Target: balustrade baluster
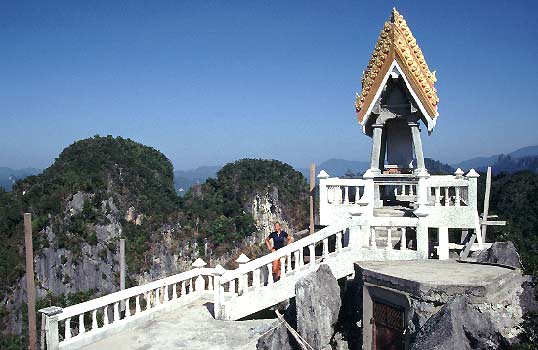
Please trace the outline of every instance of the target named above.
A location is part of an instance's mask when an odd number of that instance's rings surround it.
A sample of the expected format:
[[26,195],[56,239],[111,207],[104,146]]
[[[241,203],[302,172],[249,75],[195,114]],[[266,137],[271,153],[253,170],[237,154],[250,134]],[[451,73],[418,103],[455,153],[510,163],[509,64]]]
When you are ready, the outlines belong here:
[[309,263],[311,270],[314,270],[315,268],[315,245],[313,244],[311,244],[308,246],[309,250],[310,261]]
[[445,206],[450,206],[450,200],[449,187],[445,187]]
[[260,270],[257,268],[255,268],[253,272],[253,284],[252,284],[255,290],[258,290],[260,286]]
[[160,302],[160,288],[156,288],[155,291],[155,307],[159,306]]
[[394,190],[393,190],[395,198],[397,195],[398,197],[398,187],[396,186],[394,186]]
[[460,187],[456,186],[458,187],[455,187],[455,206],[460,206]]
[[280,260],[280,266],[281,276],[280,276],[283,280],[286,276],[286,269],[284,268],[285,266],[286,259],[285,257],[281,257]]
[[236,280],[235,278],[233,279],[229,282],[229,288],[231,293],[236,294]]
[[113,305],[113,322],[116,322],[120,320],[119,306],[119,302],[115,302]]
[[401,250],[406,250],[407,246],[406,248],[406,228],[402,226],[401,231],[400,249]]
[[409,190],[409,194],[410,196],[414,196],[414,185],[410,185]]
[[299,268],[299,251],[295,251],[294,253],[293,251],[293,255],[295,262],[294,270],[298,270]]
[[287,256],[287,268],[286,273],[289,274],[292,270],[292,253],[290,252]]
[[98,310],[96,309],[95,308],[92,312],[92,331],[94,331],[98,329],[98,325],[97,314]]
[[141,296],[142,295],[137,295],[135,298],[135,313],[138,314],[141,312],[140,300]]
[[441,206],[441,200],[440,191],[440,187],[435,187],[435,206]]
[[359,203],[359,202],[361,198],[360,191],[360,187],[356,186],[358,187],[355,187],[355,203]]
[[213,279],[214,281],[214,276],[208,276],[208,290],[214,290],[214,286]]
[[151,309],[152,305],[151,304],[150,292],[149,291],[144,294],[144,297],[146,301],[146,310],[147,310]]
[[64,339],[66,340],[71,338],[71,327],[70,322],[71,324],[71,318],[67,318],[65,321],[65,326]]
[[85,333],[86,329],[85,331],[84,318],[84,313],[80,314],[79,315],[79,335]]
[[336,234],[336,252],[339,253],[342,251],[342,231],[338,231]]
[[163,303],[165,303],[169,301],[170,301],[169,294],[169,287],[170,286],[166,285],[164,286],[164,290]]
[[248,287],[249,289],[248,283],[249,279],[248,278],[248,272],[246,272],[246,273],[242,275],[243,281],[243,294],[247,294],[249,292]]
[[181,284],[181,297],[184,297],[186,294],[186,281],[182,281]]
[[127,318],[131,317],[130,300],[130,298],[127,298],[125,301],[125,318]]
[[328,238],[324,238],[322,242],[323,248],[323,256],[326,260],[328,257],[329,251],[328,242]]
[[273,279],[272,270],[272,263],[270,263],[266,265],[267,271],[268,269],[267,281],[268,285],[270,285],[274,283]]
[[103,307],[103,323],[104,325],[108,325],[110,323],[109,320],[108,309],[108,305]]
[[388,227],[387,230],[387,244],[386,248],[387,250],[391,250],[392,248],[392,231],[391,227]]
[[173,300],[177,299],[177,283],[174,283],[172,287],[172,298]]
[[376,238],[375,227],[371,227],[371,237],[370,246],[375,249],[377,249]]
[[304,251],[303,249],[305,248],[301,248],[298,252],[299,256],[298,264],[299,268],[302,268],[304,265]]
[[345,186],[344,189],[344,202],[345,204],[349,204],[349,190],[348,186]]

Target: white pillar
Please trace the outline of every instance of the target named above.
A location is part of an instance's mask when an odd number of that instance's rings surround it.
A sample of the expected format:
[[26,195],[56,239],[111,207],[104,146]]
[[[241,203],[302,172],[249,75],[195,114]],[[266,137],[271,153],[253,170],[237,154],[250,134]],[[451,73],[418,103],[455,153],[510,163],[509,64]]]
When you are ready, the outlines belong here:
[[410,126],[412,135],[414,152],[415,152],[415,156],[417,161],[417,167],[416,171],[417,173],[423,170],[423,169],[426,170],[425,165],[422,146],[420,134],[419,125],[417,122],[411,122],[407,124]]
[[371,155],[371,162],[370,167],[365,174],[365,176],[375,176],[381,174],[380,163],[381,156],[382,140],[383,124],[373,124],[372,148]]
[[440,227],[439,226],[438,232],[439,232],[437,253],[439,258],[439,260],[445,260],[449,259],[449,246],[448,248],[449,242],[448,227],[444,226]]

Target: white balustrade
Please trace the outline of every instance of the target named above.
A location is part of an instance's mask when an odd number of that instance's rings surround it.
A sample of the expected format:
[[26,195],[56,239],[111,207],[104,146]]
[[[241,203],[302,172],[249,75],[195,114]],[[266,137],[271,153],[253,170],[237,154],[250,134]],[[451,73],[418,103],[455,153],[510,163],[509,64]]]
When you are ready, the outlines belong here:
[[[58,308],[60,311],[54,318],[49,318],[49,322],[53,319],[57,322],[55,328],[58,333],[58,323],[63,323],[64,334],[62,340],[56,335],[47,335],[51,341],[58,341],[57,347],[82,341],[87,337],[98,340],[100,329],[116,328],[120,329],[129,321],[160,309],[174,302],[178,302],[186,297],[185,289],[185,281],[195,278],[198,282],[201,278],[204,283],[198,284],[197,288],[200,293],[205,290],[205,281],[203,275],[211,279],[215,269],[209,268],[198,268],[139,286],[126,289],[62,309]],[[125,302],[126,307],[124,317],[120,312],[119,307],[121,302]],[[91,316],[91,328],[85,325],[85,314]],[[182,293],[178,298],[176,289],[179,282],[182,286]],[[146,309],[142,310],[140,302],[142,296],[146,301]],[[73,327],[71,322],[73,318],[78,321],[78,327]],[[102,313],[102,327],[99,326],[99,320]],[[168,294],[172,285],[172,299]],[[152,296],[154,296],[154,306],[151,305]],[[134,297],[134,310],[131,301]]]

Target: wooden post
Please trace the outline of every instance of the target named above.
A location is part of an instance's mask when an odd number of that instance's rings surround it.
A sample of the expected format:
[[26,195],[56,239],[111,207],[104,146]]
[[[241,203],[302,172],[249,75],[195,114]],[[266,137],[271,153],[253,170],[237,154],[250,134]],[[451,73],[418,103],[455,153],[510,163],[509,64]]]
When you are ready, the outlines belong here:
[[310,234],[313,234],[315,229],[314,212],[314,197],[316,181],[315,178],[315,163],[311,163],[310,168],[310,189],[309,193],[310,199]]
[[28,318],[29,340],[29,350],[35,350],[37,341],[36,328],[36,319],[35,300],[36,296],[34,275],[33,256],[32,229],[31,213],[24,213],[24,218],[25,251],[26,255],[26,278],[28,306]]
[[[120,290],[124,290],[125,288],[126,271],[125,256],[125,239],[120,239]],[[125,311],[125,301],[122,300],[120,303],[120,311]]]
[[491,167],[488,167],[487,169],[486,184],[484,202],[484,208],[481,228],[483,244],[484,243],[486,242],[487,226],[486,222],[488,219],[490,193],[491,183]]

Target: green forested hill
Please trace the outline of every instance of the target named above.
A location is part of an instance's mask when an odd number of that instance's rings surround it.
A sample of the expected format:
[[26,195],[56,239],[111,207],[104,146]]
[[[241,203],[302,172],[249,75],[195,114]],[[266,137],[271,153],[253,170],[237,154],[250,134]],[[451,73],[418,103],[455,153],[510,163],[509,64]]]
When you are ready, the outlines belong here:
[[282,209],[287,215],[286,219],[295,227],[301,227],[308,219],[307,205],[308,195],[306,184],[306,180],[302,174],[286,164],[275,160],[249,159],[244,159],[228,164],[219,171],[216,179],[209,179],[202,185],[191,188],[184,198],[182,204],[184,215],[185,229],[191,232],[205,232],[212,243],[227,246],[234,240],[240,239],[255,230],[254,223],[249,208],[255,194],[262,194],[278,192],[278,201]]
[[[0,245],[0,291],[4,292],[23,273],[22,248],[23,240],[22,216],[24,212],[32,212],[36,253],[40,247],[50,244],[38,232],[47,226],[52,227],[56,234],[56,247],[72,250],[76,254],[80,249],[81,242],[94,240],[94,235],[88,228],[89,224],[103,223],[107,220],[101,210],[102,201],[112,198],[122,217],[131,205],[145,214],[147,220],[142,224],[145,230],[149,230],[179,208],[179,199],[174,191],[172,166],[170,162],[161,152],[128,139],[96,136],[92,138],[75,142],[61,153],[52,166],[44,170],[42,174],[26,178],[15,185],[12,192],[0,191],[0,237],[4,244]],[[66,203],[77,191],[92,194],[91,200],[84,201],[84,208],[80,214],[70,216],[65,213]],[[130,227],[135,225],[124,225],[125,236],[133,236]],[[142,247],[136,247],[142,251],[144,245],[141,241]],[[136,232],[144,231],[137,227]]]
[[[513,241],[519,252],[527,274],[538,276],[538,174],[529,171],[519,172],[520,173],[508,174],[504,173],[493,177],[492,182],[490,205],[490,214],[498,214],[501,220],[507,220],[507,226],[493,227],[488,227],[488,241]],[[485,181],[485,175],[481,175],[481,179],[484,184]]]

